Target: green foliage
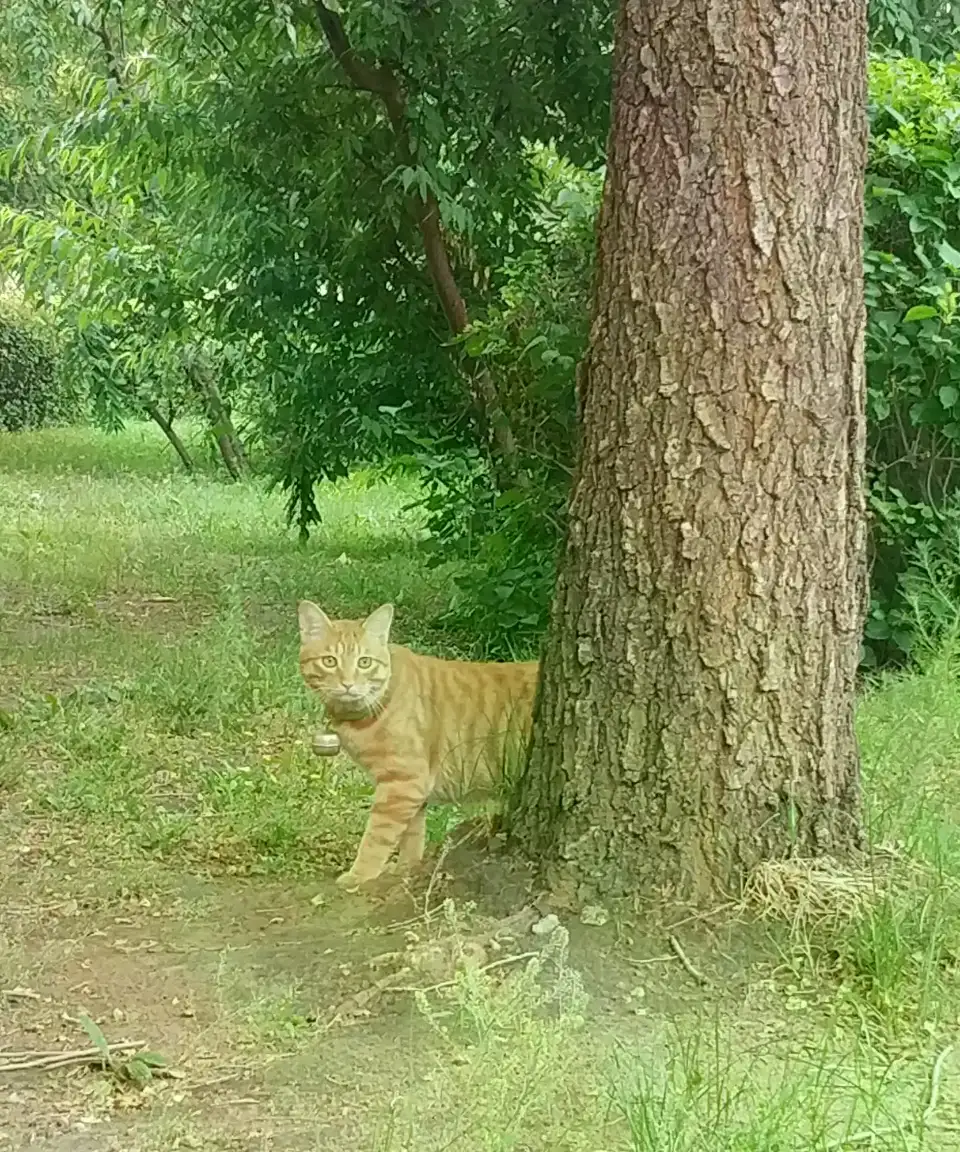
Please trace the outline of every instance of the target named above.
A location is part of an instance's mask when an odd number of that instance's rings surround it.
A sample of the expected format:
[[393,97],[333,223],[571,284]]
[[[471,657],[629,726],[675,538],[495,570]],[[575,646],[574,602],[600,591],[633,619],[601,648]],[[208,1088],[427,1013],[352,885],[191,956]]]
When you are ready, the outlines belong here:
[[574,370],[586,346],[594,255],[594,225],[602,184],[602,172],[578,169],[542,148],[533,154],[533,178],[540,207],[528,243],[504,264],[501,290],[483,317],[474,322],[465,340],[466,353],[491,365],[531,483],[500,491],[483,456],[476,449],[433,456],[422,451],[417,458],[429,494],[424,501],[437,561],[458,557],[463,563],[455,597],[444,623],[472,638],[477,652],[507,659],[531,654],[545,629],[554,579],[556,551],[563,532],[563,515],[575,444]]
[[[30,57],[49,65],[33,98],[31,72],[10,48],[18,121],[6,154],[7,206],[0,209],[6,266],[54,306],[66,333],[65,360],[73,379],[89,383],[97,420],[111,429],[149,400],[189,413],[179,363],[184,346],[214,347],[243,364],[242,377],[230,391],[253,427],[303,536],[316,522],[315,481],[341,475],[361,460],[413,459],[428,479],[435,544],[465,562],[455,617],[494,649],[530,644],[543,624],[572,449],[574,365],[584,345],[597,177],[580,173],[534,142],[554,139],[562,154],[592,165],[601,159],[606,128],[611,5],[600,3],[567,9],[520,0],[480,9],[467,1],[414,8],[387,0],[339,17],[360,62],[403,75],[404,118],[391,126],[376,94],[356,91],[309,11],[227,4],[207,6],[201,26],[135,2],[32,14],[22,2],[7,10],[3,44],[30,44]],[[463,360],[491,374],[536,499],[500,490],[478,410],[467,388]],[[453,342],[429,276],[416,219],[426,197],[435,199],[455,277],[474,325],[465,341]]]
[[869,7],[869,19],[871,42],[875,48],[893,50],[925,61],[948,55],[960,47],[960,5],[954,0],[871,0]]
[[11,431],[34,429],[68,420],[75,412],[76,406],[63,387],[58,368],[55,346],[50,333],[29,310],[4,294],[0,294],[0,430]]
[[142,1088],[165,1069],[169,1063],[166,1057],[159,1053],[147,1051],[138,1051],[131,1055],[117,1053],[111,1047],[99,1025],[86,1014],[81,1012],[78,1020],[100,1057],[103,1071],[108,1072],[121,1083],[129,1083],[138,1088]]
[[[960,581],[960,568],[955,559],[960,516],[957,488],[960,439],[960,321],[956,281],[960,274],[960,164],[956,151],[956,119],[960,104],[960,62],[926,64],[913,58],[874,59],[870,73],[872,147],[867,182],[866,252],[868,411],[870,505],[873,516],[872,608],[866,631],[865,655],[870,664],[908,655],[918,634],[918,589],[932,573],[939,585]],[[937,630],[936,607],[927,596],[926,624]]]
[[[27,40],[31,55],[59,65],[46,71],[40,102],[27,100],[28,69],[11,59],[20,85],[18,143],[8,150],[5,176],[17,189],[0,218],[7,235],[6,262],[28,285],[52,293],[81,330],[94,323],[124,334],[128,359],[151,358],[165,343],[213,339],[248,350],[258,372],[255,412],[292,517],[305,532],[317,519],[312,487],[319,477],[342,474],[356,460],[395,453],[404,429],[392,418],[399,409],[417,433],[487,450],[483,413],[475,410],[426,265],[418,223],[426,206],[439,215],[455,275],[469,313],[478,315],[502,287],[502,269],[530,232],[539,206],[529,175],[529,140],[557,138],[568,155],[595,163],[602,153],[607,107],[610,4],[559,7],[512,0],[490,7],[459,0],[439,6],[384,0],[327,17],[341,24],[357,67],[397,85],[400,110],[386,117],[383,101],[339,63],[311,9],[215,2],[195,22],[132,0],[126,3],[43,8],[43,20],[16,3],[0,32],[8,46]],[[90,373],[101,389],[118,374]]]

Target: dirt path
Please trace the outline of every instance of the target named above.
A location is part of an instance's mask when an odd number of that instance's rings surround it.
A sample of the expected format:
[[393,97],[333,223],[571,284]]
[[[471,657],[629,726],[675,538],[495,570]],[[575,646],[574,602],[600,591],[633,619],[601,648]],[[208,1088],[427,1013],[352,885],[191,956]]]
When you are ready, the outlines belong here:
[[0,1046],[5,1051],[64,1050],[87,1046],[79,1015],[88,1013],[111,1041],[138,1040],[171,1060],[175,1078],[156,1079],[141,1090],[123,1086],[93,1069],[31,1070],[4,1073],[0,1082],[0,1145],[57,1149],[264,1148],[359,1148],[370,1135],[370,1118],[377,1102],[400,1088],[411,1059],[389,1059],[392,1048],[421,1029],[416,1015],[403,1006],[383,1009],[364,1026],[325,1026],[356,987],[374,943],[381,952],[403,944],[401,933],[381,935],[368,907],[344,901],[333,911],[313,906],[311,893],[251,884],[200,883],[184,880],[169,883],[161,894],[77,899],[66,885],[49,888],[41,900],[8,881],[5,896]]
[[[524,886],[493,861],[458,859],[455,886],[425,874],[415,887],[368,899],[347,897],[327,882],[309,887],[155,874],[125,888],[51,862],[25,845],[9,845],[6,853],[0,956],[0,1062],[12,1052],[69,1050],[88,1044],[79,1017],[87,1013],[112,1041],[137,1040],[169,1059],[172,1074],[135,1089],[94,1067],[0,1072],[0,1148],[36,1147],[58,1152],[164,1152],[178,1148],[352,1152],[405,1145],[388,1143],[391,1103],[413,1094],[453,1057],[440,1034],[416,1008],[409,989],[446,986],[457,958],[506,974],[545,944],[530,928],[543,913],[523,904]],[[573,949],[591,984],[593,1019],[616,1018],[618,1031],[627,1040],[662,1029],[661,1015],[700,998],[695,982],[667,959],[657,966],[658,940],[645,951],[616,924],[577,930]],[[459,919],[453,929],[439,902],[452,892]],[[633,999],[639,964],[644,972],[644,1005]],[[432,879],[433,915],[424,920],[424,900]]]

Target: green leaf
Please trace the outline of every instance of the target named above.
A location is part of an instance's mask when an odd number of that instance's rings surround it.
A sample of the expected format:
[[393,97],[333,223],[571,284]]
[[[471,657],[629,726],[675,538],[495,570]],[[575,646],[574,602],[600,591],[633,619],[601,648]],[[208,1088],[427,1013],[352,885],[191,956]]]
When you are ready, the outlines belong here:
[[937,250],[940,257],[943,262],[955,270],[960,271],[960,252],[944,239],[939,244]]
[[93,1044],[100,1054],[105,1065],[111,1062],[109,1045],[104,1034],[98,1025],[87,1014],[80,1014],[79,1019],[81,1025]]
[[940,387],[938,391],[938,395],[941,403],[946,411],[952,408],[960,395],[960,389],[951,384],[947,384]]
[[904,317],[904,323],[920,321],[936,317],[938,313],[935,307],[928,305],[915,305],[908,310]]
[[152,1079],[152,1072],[150,1066],[139,1057],[134,1057],[118,1068],[118,1073],[139,1087],[145,1086]]
[[864,630],[866,636],[872,639],[881,640],[888,639],[891,635],[891,629],[886,620],[881,617],[874,617],[868,621]]
[[914,636],[912,632],[902,628],[893,631],[892,640],[901,651],[909,656],[914,644]]

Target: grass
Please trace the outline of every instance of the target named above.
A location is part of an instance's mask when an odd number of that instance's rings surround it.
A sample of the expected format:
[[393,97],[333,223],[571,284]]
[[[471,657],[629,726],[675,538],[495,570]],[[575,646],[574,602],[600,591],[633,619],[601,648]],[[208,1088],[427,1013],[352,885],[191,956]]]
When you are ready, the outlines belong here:
[[[339,615],[357,614],[388,598],[397,603],[397,637],[437,645],[429,625],[446,592],[441,571],[426,572],[417,554],[420,526],[404,509],[414,491],[374,485],[364,476],[326,489],[319,500],[324,523],[305,548],[285,529],[281,501],[258,488],[184,477],[167,461],[164,446],[147,426],[118,437],[72,429],[4,439],[0,480],[0,584],[6,591],[0,617],[7,640],[0,662],[0,694],[8,697],[0,779],[17,780],[26,771],[36,783],[27,801],[33,809],[99,827],[101,834],[151,856],[233,871],[296,871],[333,858],[346,864],[349,843],[361,826],[366,783],[360,775],[331,769],[308,755],[304,744],[317,712],[295,675],[296,601],[308,595]],[[46,772],[40,752],[55,755],[61,771]]]
[[[865,695],[858,713],[870,842],[888,848],[851,901],[802,912],[794,886],[765,942],[760,973],[734,1005],[721,988],[694,989],[679,970],[660,988],[638,968],[623,989],[599,991],[571,967],[564,928],[546,958],[504,981],[468,970],[439,992],[419,997],[419,1019],[367,1031],[347,1044],[316,1028],[317,1005],[345,955],[358,968],[356,927],[310,906],[309,894],[287,900],[302,910],[289,951],[261,944],[268,927],[294,914],[259,915],[268,891],[301,892],[347,865],[364,822],[369,783],[343,761],[318,761],[307,750],[317,712],[296,675],[296,600],[305,596],[346,616],[394,600],[398,639],[444,654],[459,646],[434,625],[452,595],[451,573],[426,564],[412,486],[361,475],[319,490],[322,525],[304,548],[285,527],[281,500],[254,483],[229,485],[211,475],[183,476],[153,429],[136,425],[117,437],[73,428],[0,438],[0,826],[9,907],[52,905],[79,884],[83,907],[109,937],[146,900],[144,918],[181,900],[167,930],[189,941],[215,921],[208,968],[197,951],[187,971],[209,981],[209,1028],[230,1036],[234,1051],[286,1069],[269,1089],[297,1115],[297,1148],[590,1152],[783,1152],[960,1147],[960,1096],[951,1044],[960,1014],[960,657],[946,650],[916,672],[878,682]],[[166,1112],[130,1148],[221,1147],[201,1114]],[[332,1136],[319,1120],[317,1062],[345,1093],[359,1091],[357,1128]],[[17,913],[0,936],[0,983],[21,983],[32,946],[28,920]],[[36,979],[50,977],[60,963],[49,950],[34,955]],[[707,934],[697,964],[710,971],[723,949]],[[739,928],[734,917],[723,944],[739,964]],[[233,884],[242,884],[243,912],[226,917]],[[203,889],[194,904],[181,896],[184,876]],[[452,818],[442,810],[430,816],[435,840]]]

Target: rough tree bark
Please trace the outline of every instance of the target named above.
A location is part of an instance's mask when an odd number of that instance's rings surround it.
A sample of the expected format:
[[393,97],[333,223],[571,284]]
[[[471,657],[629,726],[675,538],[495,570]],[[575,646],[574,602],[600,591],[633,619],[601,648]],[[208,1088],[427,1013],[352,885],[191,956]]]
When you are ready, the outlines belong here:
[[598,229],[598,283],[590,346],[578,383],[581,442],[529,756],[509,821],[515,843],[545,866],[551,882],[594,893],[659,892],[708,899],[731,888],[757,861],[789,854],[846,853],[860,841],[858,759],[853,724],[855,681],[865,597],[862,179],[865,160],[866,0],[727,0],[622,0],[618,21],[607,181]]
[[[416,161],[406,114],[406,93],[393,68],[385,62],[370,63],[352,48],[339,15],[319,0],[314,0],[318,21],[333,55],[354,88],[376,95],[382,102],[392,129],[400,161],[411,167]],[[431,190],[424,195],[411,190],[407,205],[420,233],[427,268],[449,329],[454,336],[460,336],[468,328],[468,312],[451,263],[442,228],[438,201]],[[484,365],[464,364],[462,370],[470,392],[471,405],[488,441],[492,458],[502,487],[527,484],[510,421],[501,401],[499,391],[489,370]]]

